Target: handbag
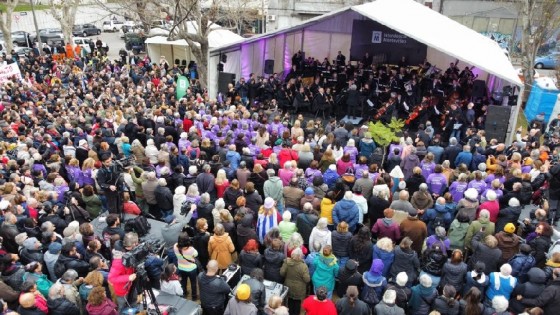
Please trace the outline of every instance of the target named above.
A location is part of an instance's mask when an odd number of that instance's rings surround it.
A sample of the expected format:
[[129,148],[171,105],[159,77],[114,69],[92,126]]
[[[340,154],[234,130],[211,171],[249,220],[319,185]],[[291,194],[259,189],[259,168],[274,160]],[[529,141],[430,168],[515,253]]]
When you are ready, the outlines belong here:
[[353,168],[349,167],[350,168],[347,168],[345,173],[341,176],[342,179],[345,183],[352,184],[354,183],[356,179]]

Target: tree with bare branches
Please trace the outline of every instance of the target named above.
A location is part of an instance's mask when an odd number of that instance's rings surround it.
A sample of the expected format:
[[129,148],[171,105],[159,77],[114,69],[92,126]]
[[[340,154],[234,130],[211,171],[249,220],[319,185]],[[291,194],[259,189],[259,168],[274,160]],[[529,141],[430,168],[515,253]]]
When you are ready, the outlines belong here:
[[62,32],[66,43],[70,43],[72,38],[72,32],[75,22],[77,10],[80,4],[80,0],[49,0],[50,9],[49,13],[60,23]]
[[521,48],[523,74],[525,87],[523,96],[523,102],[526,102],[533,83],[534,69],[534,61],[537,55],[538,50],[553,34],[560,26],[560,7],[557,0],[515,0],[518,7],[519,17],[520,23],[522,27]]
[[19,2],[19,0],[6,0],[6,11],[0,10],[0,30],[2,31],[4,40],[6,47],[5,47],[7,52],[11,52],[13,48],[13,43],[11,34],[12,20],[12,15],[16,6]]

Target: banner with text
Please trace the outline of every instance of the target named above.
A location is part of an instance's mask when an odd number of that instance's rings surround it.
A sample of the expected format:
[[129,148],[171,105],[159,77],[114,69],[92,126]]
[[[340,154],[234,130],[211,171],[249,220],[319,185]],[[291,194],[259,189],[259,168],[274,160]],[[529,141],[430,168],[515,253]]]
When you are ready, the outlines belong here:
[[186,76],[180,76],[177,80],[176,94],[176,98],[177,100],[181,99],[184,95],[186,95],[187,90],[189,87],[190,86],[189,81]]
[[13,64],[8,64],[0,66],[0,85],[2,85],[8,81],[10,81],[14,76],[18,80],[22,78],[20,70],[17,64],[15,63],[11,63]]
[[404,55],[409,65],[416,65],[422,63],[426,57],[427,51],[427,46],[413,39],[377,22],[370,20],[354,20],[350,53],[350,60],[361,60],[367,51],[373,58],[375,63],[382,63],[397,64]]

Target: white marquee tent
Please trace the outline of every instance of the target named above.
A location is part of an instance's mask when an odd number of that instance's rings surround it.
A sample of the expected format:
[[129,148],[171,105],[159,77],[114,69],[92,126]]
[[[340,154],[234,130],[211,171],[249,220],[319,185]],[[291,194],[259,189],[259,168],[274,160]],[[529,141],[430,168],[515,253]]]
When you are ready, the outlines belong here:
[[352,37],[354,20],[372,20],[427,46],[426,58],[432,63],[445,70],[449,63],[459,59],[462,67],[466,65],[475,66],[474,72],[479,74],[479,79],[485,79],[491,88],[498,88],[507,82],[517,85],[522,84],[510,61],[496,42],[475,31],[452,20],[413,0],[378,0],[368,3],[349,7],[314,18],[292,27],[254,37],[230,44],[211,49],[209,63],[209,95],[216,95],[218,78],[217,67],[222,54],[227,54],[227,61],[224,65],[224,72],[235,73],[238,80],[241,76],[247,78],[251,72],[263,76],[265,60],[274,60],[274,72],[280,73],[289,71],[292,57],[300,49],[308,56],[312,56],[321,60],[326,57],[330,60],[334,59],[338,51],[342,51],[345,56],[349,56]]
[[[182,60],[186,60],[187,64],[190,60],[196,61],[196,57],[192,53],[186,40],[182,39],[173,41],[168,41],[166,36],[153,36],[145,40],[148,57],[149,56],[154,63],[159,61],[161,56],[165,56],[166,60],[170,63],[177,59]],[[212,48],[230,44],[231,43],[239,41],[244,38],[226,29],[214,29],[208,34],[209,47]]]

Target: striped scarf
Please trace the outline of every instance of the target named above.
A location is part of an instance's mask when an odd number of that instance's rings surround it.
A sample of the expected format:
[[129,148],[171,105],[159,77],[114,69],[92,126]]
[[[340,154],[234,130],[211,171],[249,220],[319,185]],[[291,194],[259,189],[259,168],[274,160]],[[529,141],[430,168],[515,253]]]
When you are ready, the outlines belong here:
[[260,243],[262,244],[264,243],[264,239],[268,231],[269,231],[273,228],[278,226],[278,221],[276,213],[276,211],[272,211],[272,213],[268,214],[265,213],[259,214],[257,222],[257,231]]

